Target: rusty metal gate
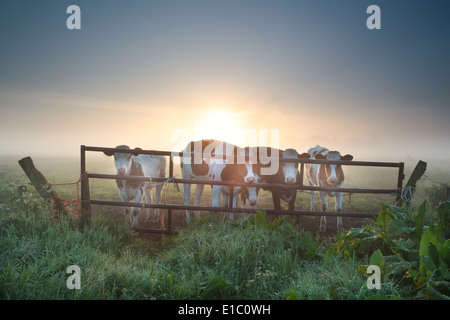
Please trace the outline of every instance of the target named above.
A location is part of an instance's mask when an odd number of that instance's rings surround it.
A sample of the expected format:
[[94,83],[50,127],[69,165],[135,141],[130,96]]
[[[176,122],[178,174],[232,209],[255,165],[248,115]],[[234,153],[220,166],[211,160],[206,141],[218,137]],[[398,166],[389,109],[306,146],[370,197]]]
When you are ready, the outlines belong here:
[[[148,181],[167,183],[219,185],[229,186],[232,195],[234,187],[245,186],[249,184],[234,182],[207,181],[195,180],[177,179],[173,177],[173,156],[182,157],[182,152],[109,148],[89,146],[82,145],[80,154],[81,168],[81,202],[82,214],[89,219],[91,212],[91,205],[101,205],[131,207],[166,209],[168,214],[168,226],[166,230],[143,228],[133,228],[137,231],[162,234],[169,234],[173,233],[172,224],[172,215],[174,210],[184,210],[217,212],[221,211],[247,213],[252,213],[256,209],[242,208],[232,208],[196,206],[192,206],[165,204],[142,204],[127,202],[108,201],[91,199],[89,188],[89,179],[116,179]],[[396,202],[400,199],[403,186],[404,174],[404,162],[397,162],[345,161],[338,161],[307,159],[278,159],[283,162],[299,162],[300,172],[299,184],[292,185],[260,183],[252,183],[252,187],[293,189],[297,190],[316,191],[341,192],[345,193],[390,194],[396,196]],[[303,186],[304,168],[304,163],[325,164],[335,164],[355,166],[398,168],[397,188],[389,189],[338,188],[325,187]],[[86,171],[86,152],[112,152],[154,155],[159,155],[169,157],[169,176],[162,178],[130,176],[125,176],[91,173]],[[375,215],[362,212],[343,212],[300,210],[279,210],[263,209],[268,214],[310,215],[333,216],[367,218],[371,218]],[[233,198],[230,197],[230,204]]]

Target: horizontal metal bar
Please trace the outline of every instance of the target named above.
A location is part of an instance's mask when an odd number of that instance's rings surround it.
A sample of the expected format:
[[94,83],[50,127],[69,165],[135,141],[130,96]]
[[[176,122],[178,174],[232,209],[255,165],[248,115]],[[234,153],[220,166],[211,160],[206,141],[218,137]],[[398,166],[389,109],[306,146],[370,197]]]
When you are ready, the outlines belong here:
[[378,214],[351,212],[337,212],[301,210],[281,210],[261,209],[239,208],[208,207],[196,206],[175,205],[155,204],[135,203],[121,202],[98,200],[90,200],[90,203],[96,205],[102,205],[117,206],[128,207],[153,208],[179,210],[201,211],[224,212],[234,212],[253,213],[257,210],[264,210],[268,214],[279,214],[302,215],[334,216],[347,217],[368,218],[372,218]]
[[85,151],[102,152],[109,152],[126,153],[145,154],[150,155],[154,155],[171,156],[177,154],[177,152],[174,153],[169,151],[146,150],[127,149],[119,148],[117,148],[97,147],[91,146],[85,146],[84,149]]
[[[117,148],[109,148],[101,147],[85,146],[84,151],[105,152],[130,153],[136,154],[159,155],[172,157],[175,156],[186,158],[191,158],[197,154],[203,158],[220,159],[228,159],[232,158],[237,159],[241,159],[242,161],[236,163],[243,163],[244,157],[248,162],[253,157],[237,155],[220,155],[208,156],[208,154],[201,154],[177,152],[166,151],[148,150],[123,149]],[[401,163],[391,162],[354,161],[336,161],[328,160],[306,159],[292,159],[267,156],[267,159],[277,159],[282,162],[302,163],[319,164],[334,164],[354,166],[390,167],[400,167]]]
[[296,185],[261,183],[226,182],[222,181],[196,180],[182,179],[172,179],[156,177],[130,176],[119,175],[97,174],[87,173],[88,178],[112,179],[127,180],[161,182],[165,181],[169,182],[185,184],[192,184],[215,185],[239,187],[257,187],[267,189],[277,189],[296,190],[317,191],[334,192],[353,193],[363,193],[386,194],[398,194],[398,189],[371,189],[349,188],[343,188],[321,187]]

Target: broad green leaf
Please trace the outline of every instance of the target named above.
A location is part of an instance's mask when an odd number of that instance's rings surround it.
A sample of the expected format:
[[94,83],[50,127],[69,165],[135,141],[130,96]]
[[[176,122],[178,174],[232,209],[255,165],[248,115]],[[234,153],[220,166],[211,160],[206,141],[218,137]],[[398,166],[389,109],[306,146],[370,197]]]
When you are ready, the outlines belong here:
[[407,234],[413,233],[416,229],[416,227],[405,227],[401,229],[403,230],[402,231]]
[[390,225],[388,231],[390,236],[395,237],[403,233],[403,228],[407,227],[406,226],[404,221],[402,220],[394,220]]
[[378,214],[376,221],[377,225],[378,225],[383,228],[383,227],[387,226],[388,223],[390,219],[390,216],[389,216],[387,207],[385,206]]
[[420,236],[422,234],[424,225],[424,221],[426,212],[426,201],[425,201],[419,206],[418,210],[418,214],[414,217],[414,219],[416,226],[416,234]]
[[441,251],[441,256],[443,260],[447,265],[448,267],[450,264],[450,239],[447,239],[445,242]]
[[439,254],[438,250],[434,244],[430,243],[429,246],[428,250],[429,256],[433,262],[436,267],[440,266],[439,265]]
[[436,230],[436,229],[430,227],[430,228],[426,229],[422,236],[420,243],[420,248],[419,253],[420,257],[428,256],[429,254],[429,244],[431,243],[437,248],[438,252],[439,252],[442,247],[442,245],[438,240],[435,234]]
[[376,265],[380,267],[382,269],[384,268],[385,262],[384,258],[380,250],[378,248],[372,255],[369,261],[369,264],[372,265]]
[[396,206],[389,205],[387,206],[388,212],[395,220],[399,219],[403,219],[406,221],[412,221],[411,217],[408,216],[405,212],[405,208],[398,207]]
[[411,252],[414,246],[414,244],[410,241],[395,241],[394,244],[394,246],[398,249],[408,252]]
[[410,267],[411,266],[404,261],[400,261],[398,262],[392,263],[389,267],[389,273],[390,275],[399,274],[404,274]]
[[433,272],[436,268],[436,266],[433,261],[429,256],[424,256],[426,257],[421,257],[420,272],[421,276],[429,278],[431,272]]

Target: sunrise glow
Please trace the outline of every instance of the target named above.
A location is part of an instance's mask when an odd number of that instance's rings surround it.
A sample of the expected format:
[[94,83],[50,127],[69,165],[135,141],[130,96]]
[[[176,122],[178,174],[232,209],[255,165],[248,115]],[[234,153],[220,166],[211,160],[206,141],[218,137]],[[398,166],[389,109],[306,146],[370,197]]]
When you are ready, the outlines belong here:
[[222,109],[207,112],[204,117],[194,122],[194,135],[195,139],[216,139],[240,145],[244,136],[244,129],[238,115],[233,113],[228,112]]

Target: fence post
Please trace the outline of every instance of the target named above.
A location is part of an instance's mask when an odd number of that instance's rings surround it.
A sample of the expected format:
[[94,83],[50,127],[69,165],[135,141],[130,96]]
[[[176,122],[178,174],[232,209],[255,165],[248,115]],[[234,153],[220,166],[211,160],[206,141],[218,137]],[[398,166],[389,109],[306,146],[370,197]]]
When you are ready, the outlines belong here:
[[[413,192],[416,187],[417,183],[418,180],[422,177],[425,172],[427,167],[427,163],[421,160],[420,159],[413,171],[407,183],[406,182],[406,187],[411,187]],[[411,194],[411,199],[409,199],[408,204],[412,201],[412,192]]]
[[[172,209],[168,209],[168,231],[171,232],[172,232]],[[169,157],[169,178],[173,179],[173,159],[171,154]],[[161,217],[161,219],[164,219],[164,217]]]
[[404,173],[404,163],[400,161],[399,166],[398,179],[397,186],[397,190],[396,205],[401,199],[403,184],[403,180],[405,176]]
[[297,183],[301,186],[303,186],[304,174],[304,162],[300,162],[300,179],[298,180],[301,180]]
[[91,214],[90,194],[89,185],[89,180],[87,176],[86,170],[85,147],[83,144],[80,151],[81,176],[80,174],[81,182],[81,204],[80,206],[81,210],[81,214],[84,224],[89,222]]
[[68,215],[68,213],[61,198],[58,195],[53,189],[51,185],[42,173],[35,168],[33,161],[29,156],[18,161],[23,170],[37,191],[45,200],[52,201],[54,205],[57,215],[64,214]]

